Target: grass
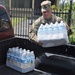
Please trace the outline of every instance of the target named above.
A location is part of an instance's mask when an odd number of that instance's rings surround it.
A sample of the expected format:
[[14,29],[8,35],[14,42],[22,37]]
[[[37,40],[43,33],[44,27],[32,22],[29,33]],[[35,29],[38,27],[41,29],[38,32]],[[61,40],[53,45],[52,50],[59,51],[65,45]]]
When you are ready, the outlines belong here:
[[16,25],[24,20],[26,20],[25,16],[24,18],[20,18],[12,17],[11,20],[13,26],[17,26]]

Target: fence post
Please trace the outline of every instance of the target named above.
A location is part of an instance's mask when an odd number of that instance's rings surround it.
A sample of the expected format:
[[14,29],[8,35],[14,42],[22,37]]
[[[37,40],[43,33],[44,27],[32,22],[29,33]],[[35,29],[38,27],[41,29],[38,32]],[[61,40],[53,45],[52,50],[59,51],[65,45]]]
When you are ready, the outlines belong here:
[[68,23],[69,27],[71,23],[71,17],[72,13],[71,15],[72,11],[72,0],[70,0],[70,7],[68,15]]

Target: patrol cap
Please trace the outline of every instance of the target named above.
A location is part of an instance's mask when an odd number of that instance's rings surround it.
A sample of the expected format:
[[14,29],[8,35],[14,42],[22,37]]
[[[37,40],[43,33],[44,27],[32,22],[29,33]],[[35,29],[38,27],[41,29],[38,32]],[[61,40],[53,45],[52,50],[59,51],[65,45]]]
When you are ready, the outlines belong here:
[[45,11],[49,11],[51,7],[51,1],[43,1],[41,4],[41,12]]

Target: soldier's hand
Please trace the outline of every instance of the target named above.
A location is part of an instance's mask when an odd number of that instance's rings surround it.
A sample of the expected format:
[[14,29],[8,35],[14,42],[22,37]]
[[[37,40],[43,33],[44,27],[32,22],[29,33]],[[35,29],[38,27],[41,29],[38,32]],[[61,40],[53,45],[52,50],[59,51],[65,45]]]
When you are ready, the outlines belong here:
[[41,47],[43,43],[42,44],[39,40],[38,43]]

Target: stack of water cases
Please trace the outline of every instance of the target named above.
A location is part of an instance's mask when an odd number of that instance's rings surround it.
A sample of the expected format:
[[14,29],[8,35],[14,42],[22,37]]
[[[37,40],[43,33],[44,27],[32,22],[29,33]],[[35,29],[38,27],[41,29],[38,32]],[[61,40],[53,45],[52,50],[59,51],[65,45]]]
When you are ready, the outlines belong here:
[[66,27],[65,23],[62,21],[59,23],[57,22],[48,24],[47,22],[45,25],[41,24],[38,30],[37,35],[38,41],[42,42],[44,44],[41,46],[45,47],[56,46],[60,45],[67,44],[69,43],[67,30]]
[[6,66],[10,67],[22,73],[25,73],[31,71],[35,69],[35,56],[33,51],[28,50],[17,47],[12,47],[14,48],[9,48],[7,52],[7,55]]

